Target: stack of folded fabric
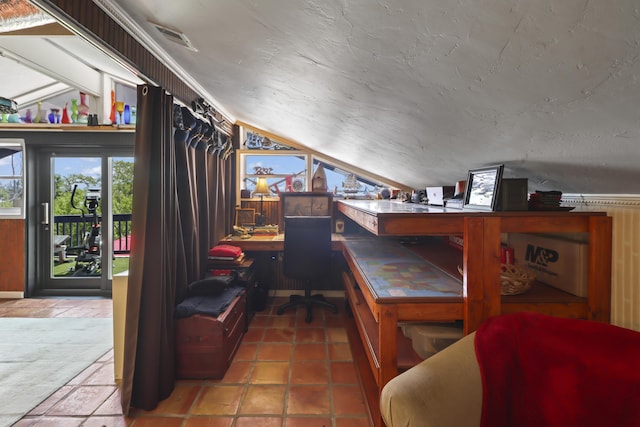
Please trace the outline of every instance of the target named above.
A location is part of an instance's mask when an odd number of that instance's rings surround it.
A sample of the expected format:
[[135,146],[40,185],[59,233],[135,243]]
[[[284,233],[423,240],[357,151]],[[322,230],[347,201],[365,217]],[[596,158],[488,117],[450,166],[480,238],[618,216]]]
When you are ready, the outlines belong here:
[[560,208],[560,204],[562,195],[562,191],[537,191],[534,193],[530,193],[529,198],[528,204],[529,210],[557,210]]
[[211,263],[215,264],[238,265],[242,264],[245,258],[245,255],[241,248],[235,246],[229,245],[219,245],[212,247],[209,251],[208,258]]

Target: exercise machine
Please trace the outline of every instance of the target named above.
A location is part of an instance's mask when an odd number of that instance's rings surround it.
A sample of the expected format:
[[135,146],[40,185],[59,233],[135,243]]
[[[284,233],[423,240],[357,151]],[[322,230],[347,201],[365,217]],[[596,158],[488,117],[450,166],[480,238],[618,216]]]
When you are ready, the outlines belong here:
[[74,184],[71,196],[71,206],[75,209],[80,211],[83,219],[82,224],[86,227],[86,216],[91,214],[91,225],[89,230],[84,233],[81,245],[67,249],[67,253],[76,253],[75,265],[72,269],[72,276],[93,276],[101,274],[102,241],[101,237],[101,226],[98,220],[97,210],[100,203],[100,189],[89,187],[85,195],[82,209],[75,205],[75,197],[78,184]]

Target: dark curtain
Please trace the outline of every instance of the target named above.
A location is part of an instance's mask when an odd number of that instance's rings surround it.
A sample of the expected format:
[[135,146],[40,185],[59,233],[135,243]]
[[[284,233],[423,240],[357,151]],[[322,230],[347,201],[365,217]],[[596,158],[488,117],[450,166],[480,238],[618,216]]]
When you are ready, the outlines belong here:
[[190,142],[199,136],[192,126],[184,126],[180,115],[182,107],[173,106],[173,99],[160,88],[145,85],[138,87],[138,118],[136,127],[132,229],[132,243],[128,283],[121,401],[124,414],[128,414],[131,407],[152,410],[173,391],[175,378],[174,306],[187,284],[205,276],[208,249],[227,233],[232,224],[231,205],[233,162],[197,149]]
[[178,220],[175,199],[175,158],[172,141],[172,111],[173,99],[161,88],[145,85],[138,87],[137,99],[138,109],[134,155],[134,172],[132,218],[132,241],[127,292],[122,394],[123,411],[126,415],[131,405],[143,409],[153,409],[159,401],[171,395],[175,379],[173,313],[175,303]]

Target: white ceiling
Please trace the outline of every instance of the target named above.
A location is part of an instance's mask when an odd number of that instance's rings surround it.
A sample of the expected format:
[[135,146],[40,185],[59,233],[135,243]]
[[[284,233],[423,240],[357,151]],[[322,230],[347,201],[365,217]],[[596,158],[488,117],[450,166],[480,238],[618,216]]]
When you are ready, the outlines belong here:
[[[561,190],[568,193],[639,193],[640,161],[640,5],[637,0],[468,0],[448,1],[426,0],[269,0],[113,0],[112,7],[126,13],[132,27],[144,30],[167,55],[166,61],[181,68],[217,108],[234,118],[416,189],[431,185],[449,185],[466,178],[467,170],[504,162],[506,177],[529,177],[530,190]],[[193,51],[163,38],[149,21],[183,32],[198,50]]]

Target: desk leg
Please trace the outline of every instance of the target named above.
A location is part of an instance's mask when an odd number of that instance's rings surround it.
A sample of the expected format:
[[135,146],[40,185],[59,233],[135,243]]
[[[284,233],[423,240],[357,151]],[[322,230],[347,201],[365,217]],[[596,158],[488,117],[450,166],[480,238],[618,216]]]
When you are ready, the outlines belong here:
[[379,391],[381,391],[385,384],[394,377],[398,375],[398,360],[397,337],[398,331],[397,306],[393,305],[383,305],[381,310],[378,324],[380,349],[379,347]]

